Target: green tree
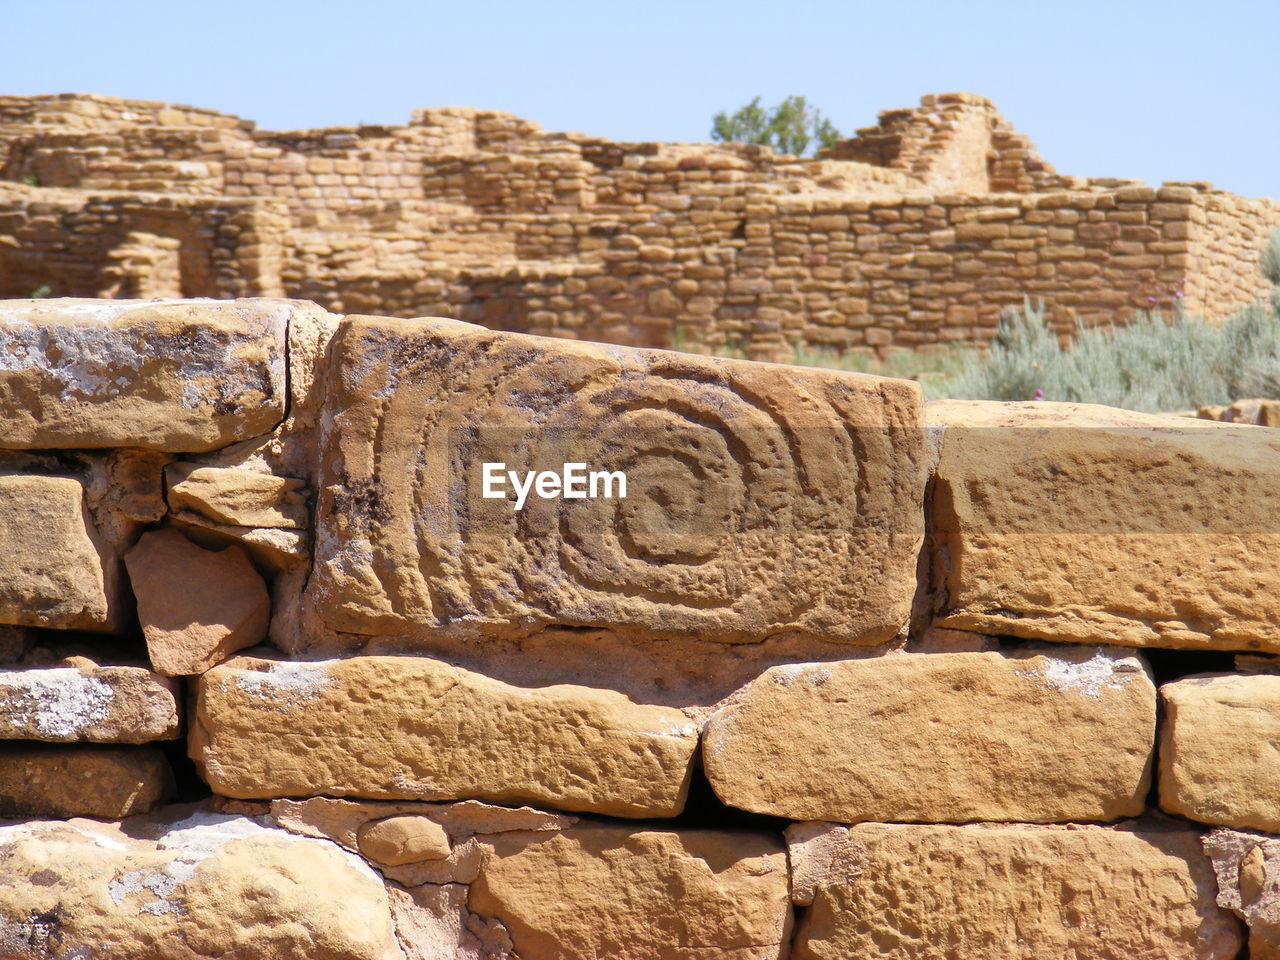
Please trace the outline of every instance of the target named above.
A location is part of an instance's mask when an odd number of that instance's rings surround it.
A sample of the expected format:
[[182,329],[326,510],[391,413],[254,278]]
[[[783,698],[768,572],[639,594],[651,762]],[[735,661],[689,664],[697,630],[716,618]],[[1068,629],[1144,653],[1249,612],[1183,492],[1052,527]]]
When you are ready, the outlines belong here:
[[831,147],[840,137],[838,130],[820,111],[809,105],[805,97],[792,95],[768,110],[762,107],[758,96],[732,114],[721,111],[714,116],[711,134],[714,141],[763,144],[781,153],[802,156],[812,146],[817,150]]

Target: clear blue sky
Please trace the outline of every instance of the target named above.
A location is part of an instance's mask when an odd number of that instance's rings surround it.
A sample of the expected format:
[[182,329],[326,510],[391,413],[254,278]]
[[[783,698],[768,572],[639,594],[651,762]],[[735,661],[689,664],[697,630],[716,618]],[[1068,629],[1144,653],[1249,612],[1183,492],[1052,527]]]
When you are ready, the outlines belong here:
[[562,3],[408,0],[152,2],[141,0],[0,0],[6,43],[0,62],[0,94],[87,92],[184,103],[239,114],[275,130],[371,123],[403,123],[415,106],[465,105],[510,111],[556,130],[576,130],[620,140],[705,140],[714,111],[735,108],[759,93],[770,104],[791,93],[806,95],[844,131],[873,123],[877,111],[913,105],[925,93],[965,91],[988,96],[1062,174],[1204,181],[1250,196],[1280,196],[1280,4],[1277,0],[937,2],[755,2],[743,0]]

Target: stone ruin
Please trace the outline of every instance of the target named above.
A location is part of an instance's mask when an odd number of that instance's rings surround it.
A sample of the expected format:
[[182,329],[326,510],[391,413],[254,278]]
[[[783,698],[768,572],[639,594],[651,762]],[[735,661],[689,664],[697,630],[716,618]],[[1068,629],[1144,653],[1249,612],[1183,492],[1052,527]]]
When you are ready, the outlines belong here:
[[[46,299],[0,303],[0,817],[0,959],[307,958],[314,960],[780,960],[791,958],[1231,960],[1280,956],[1280,528],[1280,438],[1261,427],[1057,403],[923,402],[910,381],[501,332],[453,320],[336,315],[310,303],[273,299],[120,301]],[[487,463],[540,479],[572,463],[624,472],[628,488],[576,498],[571,480],[542,481],[519,509],[509,489],[492,492]]]
[[1148,187],[1136,181],[1060,176],[982,97],[954,94],[924,97],[919,108],[889,112],[818,159],[804,160],[742,145],[619,143],[572,133],[554,134],[508,114],[455,108],[417,110],[406,127],[369,126],[288,133],[258,131],[250,121],[205,110],[93,96],[0,97],[0,297],[27,298],[37,291],[72,297],[297,297],[337,312],[401,316],[444,315],[506,331],[645,346],[739,347],[755,358],[786,357],[797,344],[847,352],[990,340],[1004,309],[1041,298],[1058,327],[1126,321],[1135,310],[1183,305],[1192,313],[1221,317],[1266,292],[1255,265],[1269,231],[1280,225],[1280,204],[1236,197],[1197,182]]

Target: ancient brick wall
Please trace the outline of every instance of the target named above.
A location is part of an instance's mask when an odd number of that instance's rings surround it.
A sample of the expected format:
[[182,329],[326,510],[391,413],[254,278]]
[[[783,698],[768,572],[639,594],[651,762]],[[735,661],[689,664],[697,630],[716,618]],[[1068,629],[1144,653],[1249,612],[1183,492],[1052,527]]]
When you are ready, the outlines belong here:
[[[512,115],[460,108],[416,110],[409,125],[276,133],[208,111],[98,97],[0,98],[0,178],[38,191],[3,190],[2,289],[14,295],[47,286],[64,295],[118,289],[113,246],[23,224],[35,197],[59,207],[192,209],[174,198],[198,195],[221,209],[259,203],[265,219],[287,218],[282,233],[267,244],[206,237],[204,226],[139,227],[137,231],[179,244],[183,294],[281,292],[344,310],[411,316],[445,313],[506,329],[644,345],[745,343],[756,356],[785,355],[794,344],[864,350],[990,339],[1002,309],[1041,298],[1064,332],[1076,323],[1124,322],[1135,310],[1181,302],[1190,311],[1220,318],[1266,292],[1256,267],[1259,252],[1280,217],[1276,202],[1237,198],[1200,184],[1145,185],[1058,175],[986,100],[963,93],[924,98],[919,108],[892,111],[818,159],[786,157],[756,146],[616,143],[573,133],[550,133]],[[246,285],[203,278],[236,274],[257,278]],[[171,281],[138,279],[143,289],[163,289]],[[135,273],[145,272],[148,258],[132,258]]]
[[[211,196],[100,194],[0,184],[0,297],[27,297],[44,285],[59,294],[90,297],[126,296],[143,288],[158,296],[222,297],[282,294],[283,240],[289,225],[287,209],[277,205]],[[136,259],[139,244],[152,247],[152,255]],[[167,248],[172,266],[163,268]],[[134,275],[131,281],[123,282],[125,272]],[[159,268],[166,276],[151,276]]]
[[[1280,495],[1280,439],[1264,427],[1056,403],[923,402],[915,382],[500,332],[452,320],[336,315],[299,300],[44,300],[0,303],[0,957],[306,957],[360,960],[604,960],[684,957],[1040,960],[1049,957],[1227,960],[1276,954],[1280,842],[1280,546],[1272,495]],[[166,257],[177,248],[138,241],[128,258]],[[1271,423],[1270,411],[1239,408],[1228,419]]]

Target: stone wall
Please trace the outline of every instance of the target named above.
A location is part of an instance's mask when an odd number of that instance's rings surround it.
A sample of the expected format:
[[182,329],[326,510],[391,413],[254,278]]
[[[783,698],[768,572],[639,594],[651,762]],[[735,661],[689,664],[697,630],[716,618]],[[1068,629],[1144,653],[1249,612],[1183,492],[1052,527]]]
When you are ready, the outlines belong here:
[[[914,382],[501,332],[452,320],[336,315],[299,300],[42,300],[0,302],[0,702],[0,957],[336,957],[386,960],[692,958],[1231,958],[1279,953],[1280,540],[1271,499],[1280,495],[1280,440],[1264,427],[1058,403],[923,402]],[[1270,423],[1271,415],[1241,406],[1229,419]]]
[[[645,346],[742,344],[752,356],[784,356],[796,344],[860,351],[990,339],[1002,311],[1030,297],[1044,299],[1056,324],[1123,322],[1136,310],[1174,304],[1218,318],[1266,293],[1256,262],[1269,230],[1280,225],[1280,205],[1214,191],[1206,184],[1143,184],[1060,176],[983,98],[954,94],[924,98],[919,108],[891,111],[817,159],[797,159],[748,145],[617,143],[573,133],[553,133],[508,114],[459,108],[416,110],[409,125],[277,133],[207,111],[99,97],[0,98],[0,290],[17,297],[47,286],[60,296],[167,287],[171,280],[118,283],[115,245],[83,242],[96,228],[44,230],[50,209],[74,222],[103,211],[124,221],[141,218],[139,207],[178,210],[201,222],[136,228],[178,246],[182,295],[284,295],[310,299],[332,310],[401,316],[452,315],[500,329]],[[203,225],[248,207],[276,225],[270,232]],[[147,272],[146,257],[133,257],[135,275]]]

